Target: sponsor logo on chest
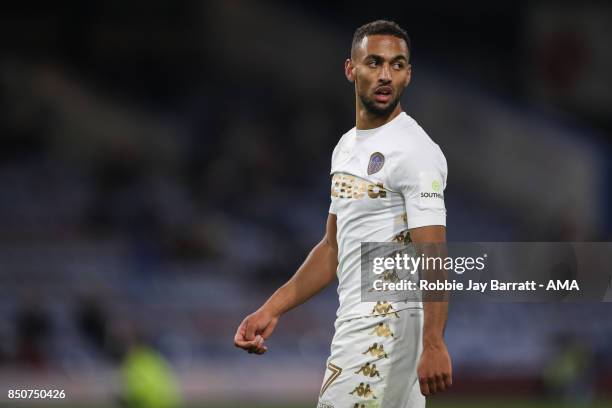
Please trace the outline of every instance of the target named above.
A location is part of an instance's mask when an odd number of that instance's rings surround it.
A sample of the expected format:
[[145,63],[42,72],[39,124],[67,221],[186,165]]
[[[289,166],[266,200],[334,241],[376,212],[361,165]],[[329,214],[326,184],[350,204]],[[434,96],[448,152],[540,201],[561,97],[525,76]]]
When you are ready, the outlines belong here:
[[333,175],[331,186],[331,196],[337,198],[362,199],[366,197],[366,196],[373,199],[380,198],[386,198],[387,192],[382,183],[372,183],[354,176],[337,173]]

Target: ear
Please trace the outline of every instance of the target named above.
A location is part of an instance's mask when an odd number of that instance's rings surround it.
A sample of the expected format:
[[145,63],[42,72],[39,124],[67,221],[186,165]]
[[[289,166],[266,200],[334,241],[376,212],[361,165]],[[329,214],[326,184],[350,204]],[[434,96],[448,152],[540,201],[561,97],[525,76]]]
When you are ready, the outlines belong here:
[[407,69],[408,69],[408,73],[406,78],[405,85],[403,86],[407,87],[411,80],[412,67],[411,64],[408,64]]
[[345,75],[349,82],[351,82],[351,83],[355,81],[354,69],[351,58],[347,58],[345,62]]

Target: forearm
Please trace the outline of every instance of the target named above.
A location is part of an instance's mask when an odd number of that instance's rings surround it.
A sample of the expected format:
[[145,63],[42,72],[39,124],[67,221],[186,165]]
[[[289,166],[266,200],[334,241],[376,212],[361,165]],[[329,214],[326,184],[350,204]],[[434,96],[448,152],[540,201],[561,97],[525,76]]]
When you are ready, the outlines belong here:
[[[429,291],[423,292],[424,321],[423,332],[423,343],[424,347],[437,347],[444,343],[443,335],[448,315],[448,291],[441,290],[439,291]],[[447,255],[445,231],[443,227],[419,228],[411,231],[411,237],[414,243],[417,253],[421,253],[427,258],[440,258],[444,259]],[[434,269],[422,269],[420,278],[432,282],[438,281],[443,282],[447,280],[448,275],[444,269],[432,268]]]
[[[423,334],[423,347],[438,347],[444,343],[444,330],[448,316],[448,291],[440,290],[425,294],[423,307],[424,311]],[[445,243],[437,243],[423,245],[423,251],[427,257],[434,258],[445,258],[447,254]],[[445,270],[435,268],[431,270],[424,271],[425,277],[429,282],[446,282],[448,275]]]
[[[423,348],[417,369],[420,388],[423,395],[428,396],[444,390],[452,385],[452,366],[451,359],[444,341],[444,331],[448,313],[448,292],[442,291],[423,291],[424,318],[423,335]],[[411,230],[411,237],[418,255],[422,254],[427,258],[445,258],[447,254],[446,247],[446,231],[444,226],[428,226]],[[436,268],[435,263],[433,269],[421,268],[419,278],[432,282],[446,280],[447,274],[443,267]]]
[[[424,296],[423,301],[424,312],[423,343],[423,347],[437,347],[444,343],[443,335],[448,315],[448,291],[441,290],[427,292]],[[444,244],[431,244],[425,245],[425,256],[433,258],[444,258],[446,255],[446,249]],[[446,282],[448,275],[445,270],[434,269],[432,270],[424,271],[424,278],[430,282]]]
[[325,237],[321,242],[316,245],[290,280],[278,289],[265,303],[262,307],[268,309],[274,314],[279,316],[299,305],[303,303],[329,285],[336,278],[337,260],[337,251]]
[[444,340],[443,336],[448,314],[448,302],[436,301],[424,302],[424,315],[423,338],[423,344],[424,348],[431,347],[435,348],[443,344]]

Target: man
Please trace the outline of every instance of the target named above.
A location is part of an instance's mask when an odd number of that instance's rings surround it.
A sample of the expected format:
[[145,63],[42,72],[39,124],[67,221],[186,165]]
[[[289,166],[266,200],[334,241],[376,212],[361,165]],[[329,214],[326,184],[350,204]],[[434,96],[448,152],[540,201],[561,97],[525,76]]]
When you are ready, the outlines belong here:
[[[354,34],[350,58],[345,61],[345,76],[355,86],[356,127],[342,136],[332,155],[332,177],[331,202],[324,239],[317,244],[291,279],[274,293],[258,310],[244,319],[235,336],[235,345],[251,353],[262,354],[268,350],[265,341],[272,333],[281,315],[315,295],[338,277],[338,291],[340,302],[326,375],[319,395],[319,407],[343,407],[361,405],[368,407],[424,407],[425,397],[444,390],[451,385],[451,362],[443,337],[447,314],[447,302],[397,302],[383,303],[361,302],[360,242],[386,242],[445,243],[446,214],[442,192],[446,184],[447,168],[445,159],[439,148],[413,119],[403,112],[399,101],[404,90],[411,80],[410,43],[407,33],[394,22],[379,20],[358,28]],[[366,363],[375,364],[379,376],[372,378],[361,369]]]

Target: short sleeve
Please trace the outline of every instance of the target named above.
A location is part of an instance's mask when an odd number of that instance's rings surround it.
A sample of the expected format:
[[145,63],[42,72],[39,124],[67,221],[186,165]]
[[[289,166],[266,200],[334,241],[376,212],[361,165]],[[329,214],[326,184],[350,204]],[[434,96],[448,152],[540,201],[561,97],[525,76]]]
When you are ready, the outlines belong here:
[[331,201],[328,213],[329,212],[331,214],[336,214],[337,212],[335,207],[336,201],[337,200],[333,197],[332,196]]
[[331,214],[336,214],[337,212],[336,207],[337,197],[334,197],[333,190],[334,192],[334,172],[333,174],[334,168],[334,164],[336,157],[338,149],[337,145],[332,153],[331,165],[330,170],[331,179],[330,180],[330,201],[331,199],[329,210],[328,212]]
[[408,229],[437,225],[446,226],[446,210],[444,200],[444,192],[447,180],[447,166],[445,157],[438,146],[433,143],[425,149],[413,150],[402,154],[393,172],[394,185],[399,189],[404,198]]

